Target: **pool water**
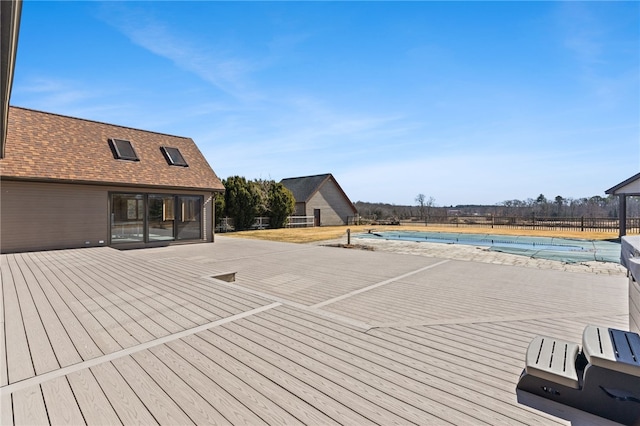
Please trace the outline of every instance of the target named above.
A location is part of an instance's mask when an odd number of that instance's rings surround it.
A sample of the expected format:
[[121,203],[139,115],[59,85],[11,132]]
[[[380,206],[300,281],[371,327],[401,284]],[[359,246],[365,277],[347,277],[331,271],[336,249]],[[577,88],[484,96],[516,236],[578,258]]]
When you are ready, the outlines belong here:
[[458,244],[487,247],[491,250],[532,257],[563,261],[570,263],[593,260],[620,263],[620,244],[615,242],[543,237],[508,236],[502,235],[450,233],[409,231],[388,231],[376,232],[372,231],[368,233],[358,235],[359,237],[366,238],[407,241],[449,244]]

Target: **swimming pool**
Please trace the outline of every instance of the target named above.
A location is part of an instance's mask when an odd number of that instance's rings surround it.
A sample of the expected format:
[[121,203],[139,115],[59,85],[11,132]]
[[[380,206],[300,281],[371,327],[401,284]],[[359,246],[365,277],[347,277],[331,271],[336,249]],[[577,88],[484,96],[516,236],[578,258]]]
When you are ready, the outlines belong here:
[[443,233],[437,232],[405,231],[389,231],[358,234],[358,237],[366,238],[448,244],[458,244],[487,247],[491,250],[531,257],[562,261],[570,263],[575,263],[583,261],[591,261],[620,262],[620,244],[616,242],[572,239],[547,237],[513,236],[486,234]]

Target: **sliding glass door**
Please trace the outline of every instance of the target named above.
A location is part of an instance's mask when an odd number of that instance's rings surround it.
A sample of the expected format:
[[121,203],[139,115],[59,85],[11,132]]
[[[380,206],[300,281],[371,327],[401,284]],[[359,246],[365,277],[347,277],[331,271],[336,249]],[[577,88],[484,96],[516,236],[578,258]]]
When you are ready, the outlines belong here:
[[149,209],[148,224],[148,237],[149,241],[170,241],[175,239],[174,233],[175,211],[175,196],[169,195],[160,195],[150,194],[148,200]]
[[113,194],[111,205],[111,239],[113,243],[132,242],[137,242],[144,241],[144,218],[145,214],[144,195],[140,194]]
[[111,193],[111,243],[115,244],[120,243],[155,242],[181,240],[193,240],[202,238],[202,217],[203,197],[172,194],[143,194]]
[[201,213],[202,197],[194,196],[178,196],[178,203],[180,216],[177,227],[177,240],[200,239],[202,234],[201,229]]

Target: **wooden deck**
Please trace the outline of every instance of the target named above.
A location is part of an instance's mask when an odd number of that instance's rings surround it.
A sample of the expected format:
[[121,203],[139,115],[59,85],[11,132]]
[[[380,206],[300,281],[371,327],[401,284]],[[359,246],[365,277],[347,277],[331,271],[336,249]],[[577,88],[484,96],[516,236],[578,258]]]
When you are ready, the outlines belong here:
[[[122,252],[108,248],[99,248],[1,255],[2,282],[1,424],[271,424],[567,424],[563,420],[516,403],[515,389],[529,341],[540,333],[579,343],[582,330],[589,323],[628,329],[627,278],[484,264],[454,260],[216,237],[216,243]],[[236,282],[228,283],[210,277],[236,271]]]

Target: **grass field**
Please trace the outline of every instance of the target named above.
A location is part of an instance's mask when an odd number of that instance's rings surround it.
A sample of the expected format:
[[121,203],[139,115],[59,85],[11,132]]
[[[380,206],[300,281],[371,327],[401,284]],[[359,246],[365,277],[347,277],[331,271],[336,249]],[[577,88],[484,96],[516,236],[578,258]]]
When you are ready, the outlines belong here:
[[346,243],[347,229],[351,230],[352,235],[367,232],[372,229],[376,231],[395,230],[406,230],[417,231],[483,234],[552,237],[593,240],[612,240],[618,237],[618,232],[596,232],[562,231],[486,228],[463,228],[435,226],[383,226],[362,225],[358,226],[344,226],[301,228],[270,229],[245,231],[220,234],[231,237],[256,239],[296,243],[307,243],[344,238]]

